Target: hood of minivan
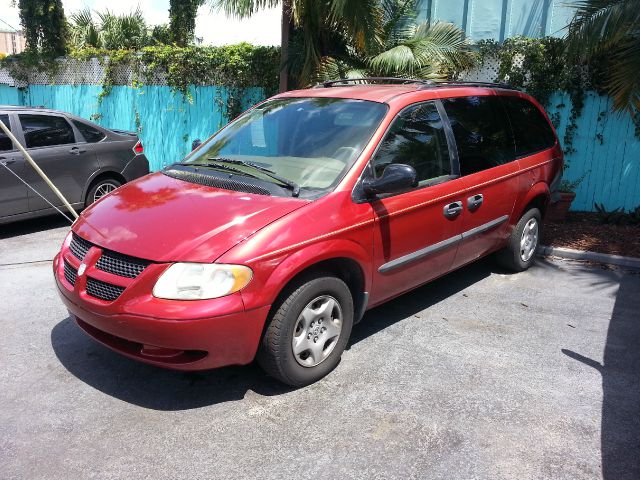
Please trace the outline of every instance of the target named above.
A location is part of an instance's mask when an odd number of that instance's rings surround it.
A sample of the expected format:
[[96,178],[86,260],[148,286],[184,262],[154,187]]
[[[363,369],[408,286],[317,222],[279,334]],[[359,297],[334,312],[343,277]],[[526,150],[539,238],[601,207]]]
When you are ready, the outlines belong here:
[[99,246],[128,255],[158,262],[184,261],[201,262],[211,262],[238,243],[275,220],[309,203],[305,200],[232,191],[194,184],[155,173],[126,184],[85,210],[72,229],[82,237]]

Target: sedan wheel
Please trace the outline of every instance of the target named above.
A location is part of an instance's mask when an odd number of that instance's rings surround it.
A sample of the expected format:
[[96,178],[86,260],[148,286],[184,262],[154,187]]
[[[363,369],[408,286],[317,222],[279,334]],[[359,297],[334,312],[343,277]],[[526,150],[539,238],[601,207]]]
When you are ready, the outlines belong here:
[[93,203],[97,201],[104,196],[118,188],[118,185],[111,181],[107,181],[99,184],[95,190],[93,197]]

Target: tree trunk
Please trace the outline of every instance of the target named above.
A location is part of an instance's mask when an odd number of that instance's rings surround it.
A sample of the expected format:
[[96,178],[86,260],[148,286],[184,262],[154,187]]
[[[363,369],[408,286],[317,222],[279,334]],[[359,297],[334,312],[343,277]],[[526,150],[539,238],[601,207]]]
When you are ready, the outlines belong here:
[[289,69],[287,65],[288,57],[289,43],[292,19],[291,10],[291,0],[283,0],[282,5],[281,39],[281,67],[279,79],[279,91],[283,92],[287,91],[289,82]]

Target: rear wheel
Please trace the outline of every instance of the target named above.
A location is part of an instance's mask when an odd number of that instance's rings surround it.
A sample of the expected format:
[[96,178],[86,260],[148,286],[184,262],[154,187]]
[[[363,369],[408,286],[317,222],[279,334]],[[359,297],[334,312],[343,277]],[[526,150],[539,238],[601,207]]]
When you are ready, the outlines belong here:
[[519,272],[528,269],[533,263],[535,259],[535,253],[540,241],[541,233],[541,212],[536,208],[531,208],[523,215],[511,233],[507,246],[497,254],[497,260],[500,265],[512,271]]
[[269,374],[284,383],[297,387],[310,384],[326,376],[338,363],[350,336],[354,316],[353,300],[349,289],[345,283],[338,278],[330,276],[316,276],[300,283],[283,299],[270,319],[261,342],[257,357],[258,363]]
[[110,193],[122,185],[122,182],[113,178],[105,177],[107,178],[100,179],[93,184],[88,193],[86,198],[85,207],[87,207],[100,199],[104,196]]

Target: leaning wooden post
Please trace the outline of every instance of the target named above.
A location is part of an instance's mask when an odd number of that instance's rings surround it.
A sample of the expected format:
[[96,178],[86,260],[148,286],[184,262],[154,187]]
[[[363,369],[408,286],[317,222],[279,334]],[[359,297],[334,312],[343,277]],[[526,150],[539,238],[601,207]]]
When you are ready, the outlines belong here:
[[58,189],[51,181],[38,165],[35,162],[30,155],[11,132],[7,126],[0,120],[0,127],[18,148],[28,162],[30,164],[64,204],[71,214],[73,218],[79,218],[77,213]]

